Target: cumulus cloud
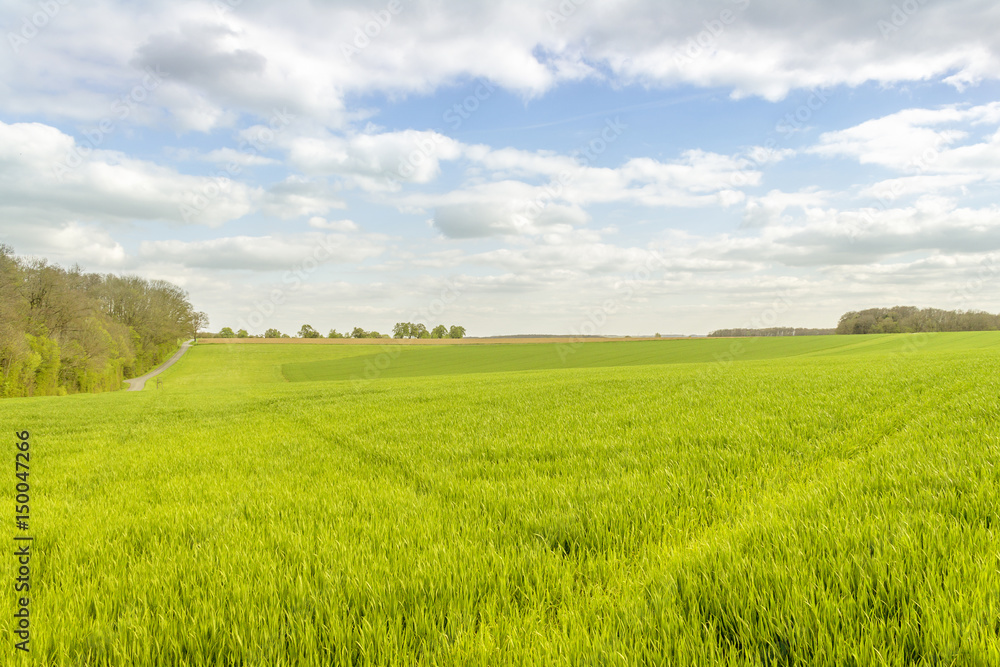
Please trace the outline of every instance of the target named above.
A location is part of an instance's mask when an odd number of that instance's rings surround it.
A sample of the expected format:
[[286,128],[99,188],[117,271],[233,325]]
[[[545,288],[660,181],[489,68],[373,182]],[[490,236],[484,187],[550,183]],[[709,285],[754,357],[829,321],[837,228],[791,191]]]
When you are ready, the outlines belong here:
[[[171,75],[152,101],[177,128],[205,131],[234,124],[240,112],[265,115],[276,105],[337,128],[349,120],[346,96],[371,93],[424,93],[454,82],[481,77],[530,99],[566,82],[613,77],[619,82],[661,87],[689,85],[726,88],[736,96],[754,95],[777,101],[794,89],[941,80],[960,88],[997,77],[1000,8],[981,1],[843,4],[816,2],[730,0],[709,5],[671,0],[628,0],[617,3],[454,2],[405,6],[395,15],[361,2],[316,3],[294,0],[279,7],[244,2],[234,11],[220,11],[215,3],[150,1],[139,7],[115,1],[68,9],[0,67],[0,80],[11,82],[24,94],[0,97],[0,108],[9,112],[57,114],[94,119],[105,113],[115,94],[93,92],[70,103],[50,90],[79,90],[81,81],[100,80],[106,90],[126,90],[143,67],[160,66]],[[11,6],[12,24],[35,8],[25,1]]]
[[8,227],[6,233],[0,233],[0,240],[12,246],[20,254],[40,256],[54,262],[60,262],[70,265],[78,263],[84,257],[95,266],[103,270],[122,269],[128,265],[129,259],[125,248],[106,231],[95,225],[81,223],[77,221],[69,221],[64,223],[50,225],[42,224],[21,224]]
[[178,264],[189,268],[268,271],[289,270],[310,261],[319,262],[355,263],[380,255],[384,250],[384,245],[378,237],[336,234],[306,233],[295,235],[239,236],[187,242],[177,240],[149,241],[141,243],[139,257],[146,260]]
[[833,193],[826,191],[821,191],[816,188],[811,188],[803,191],[792,193],[783,192],[779,190],[773,190],[762,196],[752,198],[746,203],[743,220],[743,226],[751,228],[791,222],[792,218],[784,213],[790,208],[796,208],[805,211],[823,206],[829,201]]
[[[686,151],[677,160],[661,161],[650,158],[634,158],[615,168],[592,166],[585,157],[558,154],[551,151],[534,152],[511,149],[493,150],[480,145],[462,148],[472,170],[488,172],[495,180],[477,183],[445,193],[406,194],[395,199],[401,209],[412,211],[434,210],[433,224],[449,238],[463,238],[544,233],[551,228],[582,226],[591,220],[585,208],[597,204],[636,204],[648,207],[686,207],[731,206],[744,200],[744,194],[736,188],[760,183],[761,173],[751,160],[697,150]],[[525,180],[513,179],[518,174]]]
[[358,231],[358,226],[354,221],[346,219],[340,220],[328,220],[317,216],[309,219],[308,224],[311,228],[341,232],[349,232]]
[[305,216],[323,215],[332,209],[341,209],[347,206],[334,192],[338,189],[322,180],[315,180],[299,176],[289,176],[282,182],[272,185],[264,195],[262,209],[265,213],[285,220]]
[[156,220],[177,223],[197,223],[215,226],[244,215],[253,209],[260,192],[241,183],[229,183],[223,188],[212,178],[185,175],[151,162],[130,158],[118,152],[99,150],[76,141],[56,128],[39,123],[21,123],[7,124],[0,121],[0,210],[15,210],[34,219],[61,223],[75,218],[106,221]]
[[963,146],[955,146],[969,137],[974,128],[985,125],[996,126],[1000,123],[1000,102],[966,108],[952,106],[936,109],[913,108],[868,121],[846,129],[823,133],[816,145],[807,152],[826,157],[845,157],[857,159],[861,164],[874,164],[909,173],[946,170],[974,169],[1000,166],[1000,160],[990,148],[996,147],[998,140],[996,133],[987,142]]
[[464,151],[460,143],[435,131],[406,130],[401,132],[366,133],[345,137],[330,135],[296,137],[288,141],[286,146],[290,163],[305,173],[326,175],[335,174],[343,176],[350,182],[367,191],[386,191],[396,189],[399,182],[416,183],[428,183],[439,175],[441,161],[458,159]]
[[765,227],[755,236],[726,235],[704,240],[695,252],[699,256],[771,262],[790,267],[817,267],[885,262],[913,253],[970,253],[1000,250],[1000,207],[994,206],[977,209],[958,206],[953,199],[925,195],[912,206],[904,208],[846,210],[809,208],[802,217]]

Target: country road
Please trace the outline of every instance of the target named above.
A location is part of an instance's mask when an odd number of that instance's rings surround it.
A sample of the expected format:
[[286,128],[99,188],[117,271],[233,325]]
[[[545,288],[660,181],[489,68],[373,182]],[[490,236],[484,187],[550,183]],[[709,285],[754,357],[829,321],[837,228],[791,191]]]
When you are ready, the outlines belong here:
[[143,375],[136,378],[124,380],[129,386],[127,391],[140,391],[144,389],[146,381],[161,373],[179,360],[192,344],[193,340],[190,340],[183,343],[178,351],[169,359],[164,363],[155,369]]

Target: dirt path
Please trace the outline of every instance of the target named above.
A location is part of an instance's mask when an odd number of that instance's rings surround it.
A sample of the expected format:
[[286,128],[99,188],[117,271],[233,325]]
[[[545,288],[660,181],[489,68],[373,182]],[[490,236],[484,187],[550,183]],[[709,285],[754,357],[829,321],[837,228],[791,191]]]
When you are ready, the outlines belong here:
[[144,389],[146,381],[161,373],[178,361],[189,348],[194,341],[190,340],[183,343],[178,351],[169,359],[165,363],[153,370],[143,375],[136,378],[124,380],[129,386],[127,391],[140,391]]

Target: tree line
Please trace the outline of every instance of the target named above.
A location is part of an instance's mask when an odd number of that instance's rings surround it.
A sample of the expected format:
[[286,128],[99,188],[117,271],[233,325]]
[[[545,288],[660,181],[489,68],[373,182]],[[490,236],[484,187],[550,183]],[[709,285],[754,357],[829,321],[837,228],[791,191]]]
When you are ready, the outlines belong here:
[[179,340],[190,336],[208,323],[206,314],[194,311],[184,290],[166,281],[144,279],[137,276],[85,273],[77,265],[67,270],[41,259],[27,259],[15,256],[9,246],[0,243],[0,397],[52,395],[118,390],[126,377],[135,377],[160,364],[177,348]]
[[801,328],[779,327],[757,329],[745,328],[722,329],[711,332],[708,337],[764,337],[787,336],[806,336],[829,335],[836,333],[835,329]]
[[[393,338],[432,338],[441,339],[445,338],[460,339],[466,335],[466,329],[462,326],[452,325],[450,328],[440,324],[429,331],[423,323],[416,324],[407,322],[396,324],[393,328]],[[201,332],[200,336],[206,338],[291,338],[291,336],[273,328],[267,329],[263,335],[251,335],[244,328],[236,331],[229,327],[223,327],[217,334]],[[332,328],[325,337],[331,339],[353,338],[357,339],[390,338],[389,334],[382,334],[377,331],[367,331],[360,327],[356,327],[349,333],[341,333]],[[315,339],[324,337],[320,331],[308,324],[303,324],[296,336],[300,338]]]
[[877,334],[978,331],[1000,330],[1000,316],[979,310],[953,311],[931,308],[922,308],[907,306],[898,306],[889,308],[873,308],[860,311],[851,311],[841,316],[836,329],[810,329],[783,327],[760,329],[741,328],[721,329],[711,332],[708,337],[747,337],[780,336]]
[[393,338],[399,339],[406,338],[416,338],[420,339],[424,338],[439,339],[447,338],[454,339],[461,339],[466,335],[466,331],[464,327],[454,325],[447,329],[444,325],[438,325],[429,331],[423,323],[416,323],[402,322],[395,325],[393,329]]
[[1000,316],[977,310],[964,311],[960,310],[950,311],[932,308],[921,309],[916,307],[898,306],[890,308],[875,308],[845,313],[840,319],[836,331],[839,334],[917,333],[930,332],[987,331],[1000,329]]

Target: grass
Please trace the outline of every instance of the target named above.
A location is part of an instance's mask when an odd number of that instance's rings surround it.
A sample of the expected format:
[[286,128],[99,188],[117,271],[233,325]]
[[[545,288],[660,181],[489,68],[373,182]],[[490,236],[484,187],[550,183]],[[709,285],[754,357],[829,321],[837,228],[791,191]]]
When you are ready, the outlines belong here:
[[[32,429],[33,534],[36,538],[32,597],[34,665],[614,664],[739,665],[992,665],[1000,663],[1000,555],[995,524],[1000,486],[1000,333],[737,341],[746,346],[729,360],[731,340],[586,343],[561,360],[553,346],[406,348],[370,382],[350,381],[350,375],[385,352],[362,346],[197,346],[163,375],[165,387],[141,392],[3,401],[7,431]],[[13,581],[11,557],[2,559],[2,581]],[[4,614],[0,631],[10,638],[11,614]]]
[[788,338],[706,339],[668,339],[652,341],[590,343],[584,342],[511,344],[506,346],[432,347],[408,346],[358,348],[321,355],[300,348],[283,358],[307,357],[305,361],[289,361],[281,364],[282,377],[291,382],[331,380],[350,380],[575,368],[613,367],[685,363],[705,363],[777,359],[806,356],[889,354],[894,355],[906,352],[958,349],[968,351],[997,346],[997,337],[992,331],[953,335],[928,334],[901,337],[890,335],[862,336],[819,336]]

